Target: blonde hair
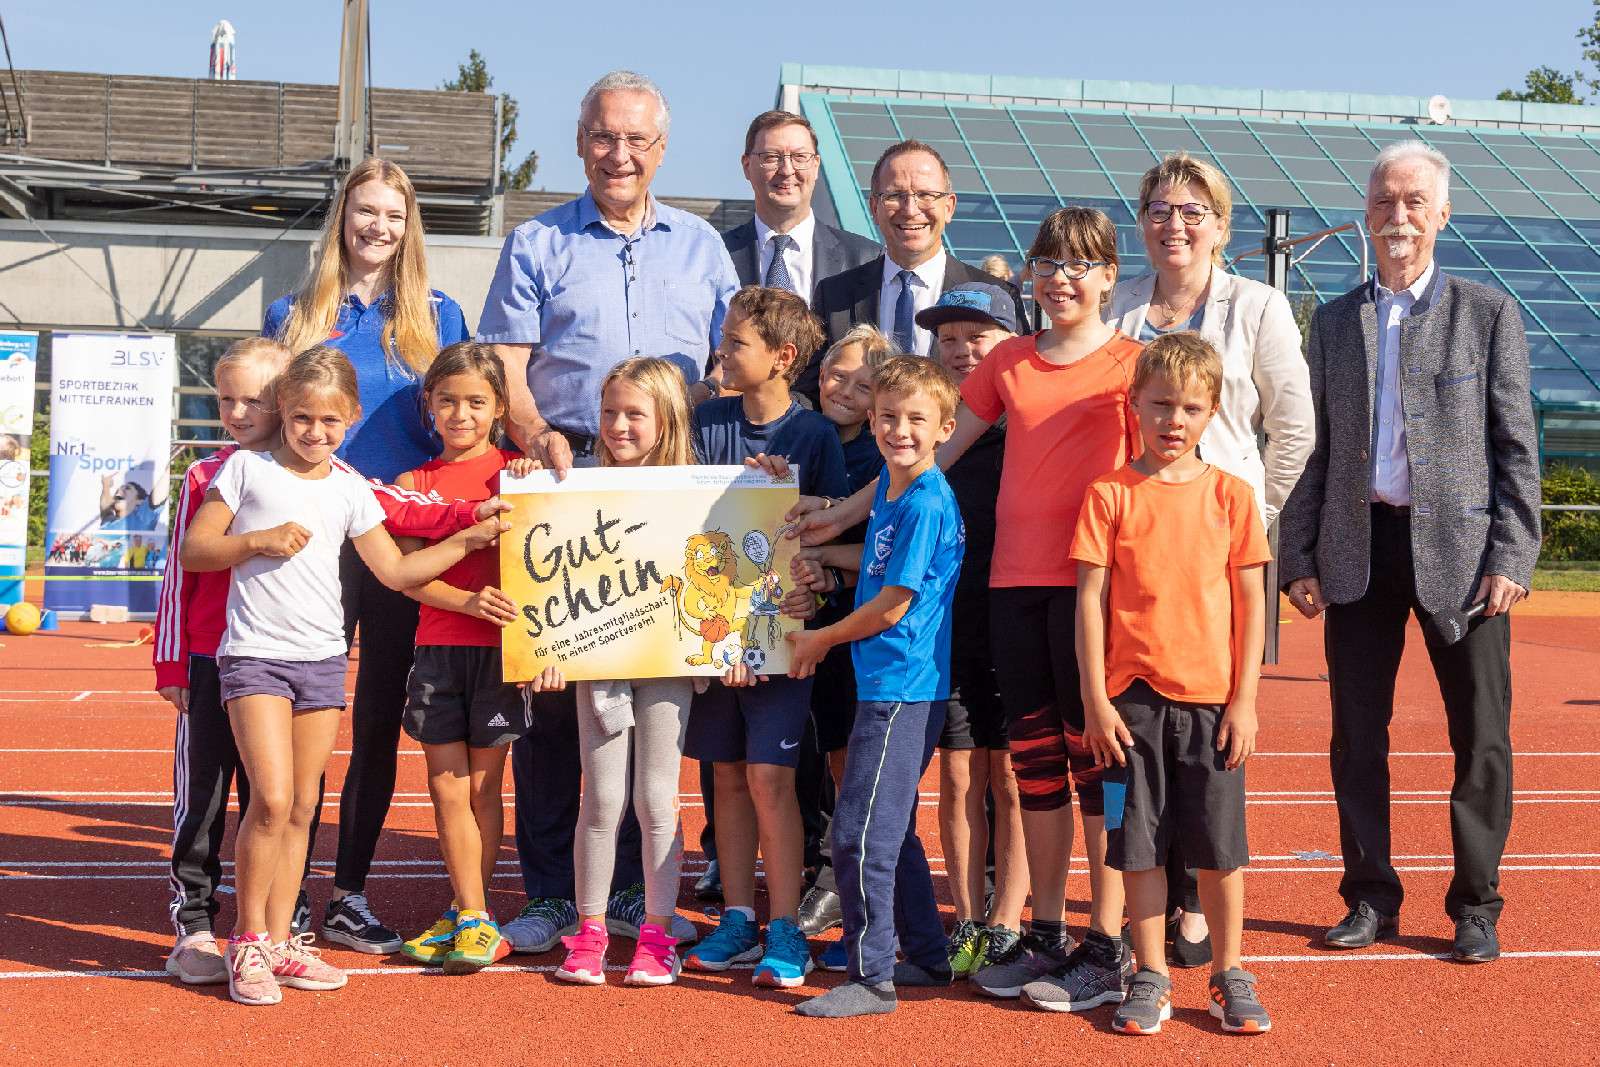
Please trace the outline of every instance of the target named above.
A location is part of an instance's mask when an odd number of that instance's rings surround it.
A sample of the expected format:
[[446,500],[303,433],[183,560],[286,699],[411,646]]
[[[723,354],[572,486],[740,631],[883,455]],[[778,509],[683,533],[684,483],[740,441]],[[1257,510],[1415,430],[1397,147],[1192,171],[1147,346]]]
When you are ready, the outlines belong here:
[[870,371],[876,372],[886,360],[898,354],[892,341],[872,323],[857,323],[826,350],[818,369],[824,373],[849,347],[860,346],[863,361]]
[[413,185],[400,166],[373,156],[351,169],[328,213],[317,246],[317,256],[296,297],[279,339],[294,352],[327,342],[333,331],[349,285],[348,253],[344,242],[344,215],[351,191],[376,180],[404,196],[407,224],[398,246],[389,261],[389,292],[381,345],[388,358],[416,374],[425,370],[438,352],[438,326],[426,272],[423,224]]
[[1231,193],[1227,180],[1217,168],[1180,150],[1163,158],[1161,163],[1147,171],[1141,180],[1138,213],[1143,215],[1156,190],[1164,186],[1171,187],[1193,185],[1201,187],[1219,218],[1220,230],[1218,241],[1212,251],[1212,259],[1219,265],[1226,263],[1223,251],[1231,236],[1231,218],[1232,202]]
[[1130,393],[1137,394],[1155,377],[1163,376],[1182,386],[1194,379],[1208,386],[1214,410],[1220,404],[1223,376],[1222,360],[1216,349],[1196,331],[1178,331],[1159,336],[1141,350],[1136,362]]
[[[626,382],[643,392],[654,401],[661,431],[659,439],[645,458],[645,466],[672,466],[693,464],[687,384],[681,371],[673,362],[655,357],[640,357],[626,360],[614,367],[605,377],[600,390],[602,401],[606,390],[616,381]],[[595,453],[601,467],[618,465],[602,435],[595,436]]]
[[896,355],[884,362],[874,375],[872,381],[872,395],[875,402],[881,393],[907,396],[921,394],[929,396],[939,405],[941,421],[947,421],[953,418],[960,400],[959,388],[950,373],[936,360],[910,355]]
[[213,369],[213,384],[223,373],[247,367],[257,367],[266,370],[269,383],[278,376],[292,357],[291,349],[275,339],[256,336],[235,341],[217,360]]
[[280,415],[287,414],[293,404],[310,394],[320,394],[337,398],[344,406],[343,414],[352,423],[361,418],[361,411],[357,373],[346,355],[335,348],[318,345],[294,356],[279,376],[275,388]]

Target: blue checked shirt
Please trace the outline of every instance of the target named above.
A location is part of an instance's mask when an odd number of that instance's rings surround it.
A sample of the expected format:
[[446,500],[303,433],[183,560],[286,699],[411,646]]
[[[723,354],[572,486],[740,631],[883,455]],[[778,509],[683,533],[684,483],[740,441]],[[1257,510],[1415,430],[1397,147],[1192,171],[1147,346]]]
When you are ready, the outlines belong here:
[[629,238],[605,225],[590,193],[517,226],[506,239],[478,328],[478,342],[533,345],[527,383],[542,418],[558,429],[592,436],[598,432],[599,385],[613,366],[635,356],[663,357],[680,366],[688,383],[698,382],[709,352],[719,343],[729,299],[738,287],[734,268],[719,234],[699,217],[652,200],[646,222]]

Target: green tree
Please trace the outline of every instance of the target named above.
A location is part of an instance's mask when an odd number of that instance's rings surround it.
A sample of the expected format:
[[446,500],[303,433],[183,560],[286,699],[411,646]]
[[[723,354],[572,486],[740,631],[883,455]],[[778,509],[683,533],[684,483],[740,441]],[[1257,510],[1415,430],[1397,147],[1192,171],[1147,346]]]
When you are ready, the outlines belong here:
[[[1525,80],[1525,91],[1517,92],[1510,89],[1503,90],[1496,96],[1497,100],[1564,104],[1584,104],[1584,99],[1576,93],[1576,84],[1587,84],[1578,73],[1565,75],[1548,66],[1542,66],[1529,72]],[[1600,30],[1600,22],[1595,29]]]
[[[517,124],[519,109],[516,100],[507,93],[499,93],[502,110],[500,150],[505,181],[509,189],[518,190],[527,188],[537,169],[537,151],[531,151],[516,167],[510,167],[511,150],[518,137]],[[494,83],[482,55],[472,48],[466,62],[458,65],[458,78],[444,82],[441,88],[447,91],[470,92],[489,92]]]
[[1576,34],[1576,38],[1583,47],[1581,54],[1584,60],[1596,65],[1597,76],[1579,79],[1586,86],[1600,93],[1600,0],[1595,0],[1591,24],[1580,28]]

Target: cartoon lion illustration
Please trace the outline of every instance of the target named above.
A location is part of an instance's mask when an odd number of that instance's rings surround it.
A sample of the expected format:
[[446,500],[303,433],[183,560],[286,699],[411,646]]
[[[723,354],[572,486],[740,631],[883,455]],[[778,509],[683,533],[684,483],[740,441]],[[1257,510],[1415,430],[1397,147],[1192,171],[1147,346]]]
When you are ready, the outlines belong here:
[[691,535],[686,542],[684,574],[687,582],[674,576],[664,579],[660,587],[663,592],[670,590],[683,622],[702,637],[702,654],[685,657],[690,666],[715,665],[715,647],[733,632],[742,631],[755,587],[737,581],[737,558],[731,538],[720,530]]

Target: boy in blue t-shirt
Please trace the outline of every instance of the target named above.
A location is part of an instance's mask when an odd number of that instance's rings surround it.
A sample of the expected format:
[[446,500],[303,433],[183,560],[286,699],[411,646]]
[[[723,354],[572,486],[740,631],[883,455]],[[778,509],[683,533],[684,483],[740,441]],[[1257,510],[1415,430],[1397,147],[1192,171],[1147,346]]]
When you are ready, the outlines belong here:
[[[926,857],[916,831],[918,784],[928,766],[942,730],[949,690],[951,605],[964,551],[964,528],[953,493],[935,464],[935,449],[951,436],[959,394],[947,371],[935,361],[899,355],[886,362],[873,378],[872,430],[885,461],[860,553],[856,611],[828,627],[788,635],[795,646],[790,676],[807,678],[832,646],[851,641],[859,699],[832,822],[833,861],[841,904],[849,981],[795,1009],[802,1015],[834,1018],[891,1012],[896,1006],[895,985],[948,985],[952,978],[945,936]],[[896,929],[905,961],[896,963]]]
[[[721,972],[738,963],[756,961],[752,983],[785,988],[801,985],[813,966],[806,938],[796,924],[800,900],[804,840],[794,778],[810,702],[812,682],[782,676],[758,679],[739,663],[724,675],[724,684],[695,697],[686,733],[684,755],[713,765],[716,838],[725,907],[718,928],[683,958],[687,968]],[[844,455],[831,421],[791,399],[790,387],[825,336],[803,300],[789,291],[751,286],[732,297],[717,352],[724,389],[739,394],[705,401],[694,410],[693,442],[697,460],[705,464],[738,464],[760,456],[781,456],[798,471],[799,490],[803,495],[842,496],[847,490]],[[764,952],[755,918],[755,867],[758,843],[765,867],[770,919]]]

